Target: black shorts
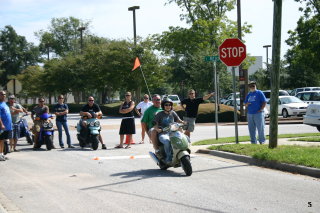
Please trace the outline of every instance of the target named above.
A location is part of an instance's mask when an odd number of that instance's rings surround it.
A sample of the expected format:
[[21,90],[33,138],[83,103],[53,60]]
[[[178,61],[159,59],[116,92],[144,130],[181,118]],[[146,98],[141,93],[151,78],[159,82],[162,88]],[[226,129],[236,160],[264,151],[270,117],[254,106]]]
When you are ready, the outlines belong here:
[[134,118],[129,118],[127,119],[122,119],[122,120],[119,133],[120,135],[129,134],[134,134],[136,133],[135,128],[135,123]]
[[4,140],[9,139],[9,138],[11,131],[5,131],[1,133],[0,136],[0,140]]

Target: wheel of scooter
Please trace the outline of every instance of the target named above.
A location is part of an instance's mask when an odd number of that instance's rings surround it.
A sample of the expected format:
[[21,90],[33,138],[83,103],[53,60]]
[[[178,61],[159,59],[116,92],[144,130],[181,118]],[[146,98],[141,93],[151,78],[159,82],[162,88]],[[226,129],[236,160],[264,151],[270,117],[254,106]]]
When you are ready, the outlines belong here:
[[45,139],[45,142],[47,150],[51,150],[53,146],[53,144],[52,137],[50,135],[46,135],[44,141]]
[[92,148],[93,150],[97,150],[98,149],[99,141],[99,135],[95,135],[97,136],[92,136],[91,139]]
[[33,145],[33,141],[31,136],[30,135],[29,133],[26,137],[28,144]]
[[3,151],[4,155],[8,154],[9,152],[9,147],[8,142],[6,139],[4,142],[4,147]]
[[81,134],[77,134],[77,138],[79,142],[80,147],[83,148],[86,146],[85,140],[79,135]]
[[184,155],[186,156],[184,156],[179,160],[181,160],[181,164],[184,171],[187,176],[191,176],[192,172],[192,168],[190,160],[190,156]]

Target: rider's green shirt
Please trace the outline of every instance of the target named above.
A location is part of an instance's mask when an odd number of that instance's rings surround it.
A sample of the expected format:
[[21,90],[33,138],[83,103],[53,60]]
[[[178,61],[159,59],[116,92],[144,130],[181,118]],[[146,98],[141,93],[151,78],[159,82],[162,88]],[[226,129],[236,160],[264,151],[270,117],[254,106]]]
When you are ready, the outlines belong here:
[[153,123],[156,114],[161,111],[164,111],[160,108],[158,108],[152,105],[152,106],[149,107],[144,113],[143,117],[141,121],[142,122],[147,124],[147,128],[149,129],[153,127],[154,125],[154,121]]

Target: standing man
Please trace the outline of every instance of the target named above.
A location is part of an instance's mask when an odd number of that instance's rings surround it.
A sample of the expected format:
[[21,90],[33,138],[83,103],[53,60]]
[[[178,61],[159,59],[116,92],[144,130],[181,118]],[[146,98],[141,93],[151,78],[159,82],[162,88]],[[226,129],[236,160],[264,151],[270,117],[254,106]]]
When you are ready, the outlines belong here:
[[[93,96],[89,96],[88,99],[88,103],[82,107],[81,112],[80,110],[80,115],[83,116],[87,116],[88,118],[92,118],[92,115],[96,115],[94,116],[98,117],[102,116],[102,112],[99,106],[99,105],[94,103],[94,98]],[[99,140],[102,145],[102,149],[107,149],[107,148],[104,143],[102,137],[100,133],[99,136]]]
[[265,96],[262,91],[258,90],[257,90],[255,81],[250,81],[249,84],[249,90],[250,90],[244,102],[245,106],[246,107],[248,111],[247,115],[248,125],[250,135],[251,143],[253,144],[257,144],[256,133],[256,129],[258,130],[259,140],[260,145],[265,143],[264,127],[265,129],[264,108],[266,105],[267,101]]
[[185,133],[188,137],[190,137],[190,133],[194,131],[195,123],[198,112],[199,105],[214,95],[214,93],[211,93],[201,98],[195,98],[195,90],[192,89],[188,91],[189,98],[185,99],[181,102],[181,107],[186,111],[186,115],[183,119],[184,121],[188,123],[188,127]]
[[[37,147],[38,142],[40,129],[41,125],[41,121],[34,118],[40,118],[42,114],[47,113],[49,113],[49,107],[43,103],[45,102],[45,101],[43,97],[40,97],[38,100],[38,105],[34,107],[31,114],[31,118],[34,124],[33,126],[34,142],[34,149],[37,149],[38,145]],[[54,145],[53,148],[55,148]],[[36,117],[33,116],[35,115]]]
[[54,106],[54,110],[56,117],[56,125],[58,129],[59,137],[59,144],[61,148],[64,148],[64,145],[62,137],[62,127],[64,128],[66,135],[67,140],[68,148],[74,148],[71,143],[71,140],[68,127],[67,119],[67,115],[69,111],[68,109],[68,105],[65,103],[64,102],[64,97],[63,95],[59,95],[58,98],[58,103]]
[[[141,118],[141,123],[142,121],[143,115],[146,110],[147,109],[151,106],[153,105],[152,102],[149,101],[149,95],[147,94],[145,94],[143,98],[144,100],[139,103],[136,107],[136,112]],[[145,125],[143,125],[141,124],[142,131],[141,132],[142,139],[140,143],[141,144],[145,143],[144,142],[145,134],[146,130]]]
[[144,113],[144,115],[141,121],[141,125],[144,125],[144,127],[146,130],[150,138],[156,153],[156,154],[159,153],[159,149],[157,135],[157,131],[152,127],[155,125],[154,118],[155,120],[155,116],[158,112],[162,111],[161,104],[161,100],[160,95],[156,94],[152,96],[152,99],[153,105],[148,108]]
[[20,105],[15,102],[15,97],[16,96],[13,95],[9,96],[8,104],[11,114],[13,128],[12,133],[10,139],[10,152],[17,152],[16,145],[18,140],[20,136],[20,123],[19,125],[20,117],[20,113],[25,112],[27,111]]
[[4,140],[9,139],[12,129],[12,122],[11,117],[10,110],[8,106],[5,101],[6,93],[5,91],[0,91],[0,132],[1,130],[0,139],[0,161],[4,161],[8,159],[8,158],[4,156]]

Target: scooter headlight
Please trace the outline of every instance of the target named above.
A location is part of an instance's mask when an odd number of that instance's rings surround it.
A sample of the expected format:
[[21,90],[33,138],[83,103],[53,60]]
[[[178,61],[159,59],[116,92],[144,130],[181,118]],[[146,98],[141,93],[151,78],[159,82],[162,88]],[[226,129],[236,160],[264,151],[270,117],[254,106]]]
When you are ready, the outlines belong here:
[[48,122],[44,122],[43,125],[44,128],[47,128],[49,124]]
[[170,127],[170,131],[178,131],[179,129],[179,124],[177,123],[173,123],[175,124],[171,124]]
[[94,126],[98,127],[99,125],[100,127],[100,122],[99,121],[95,121],[94,124]]
[[90,122],[89,125],[89,126],[93,127],[94,126],[94,122]]
[[48,123],[48,127],[51,128],[53,127],[53,123],[49,122],[51,123]]

